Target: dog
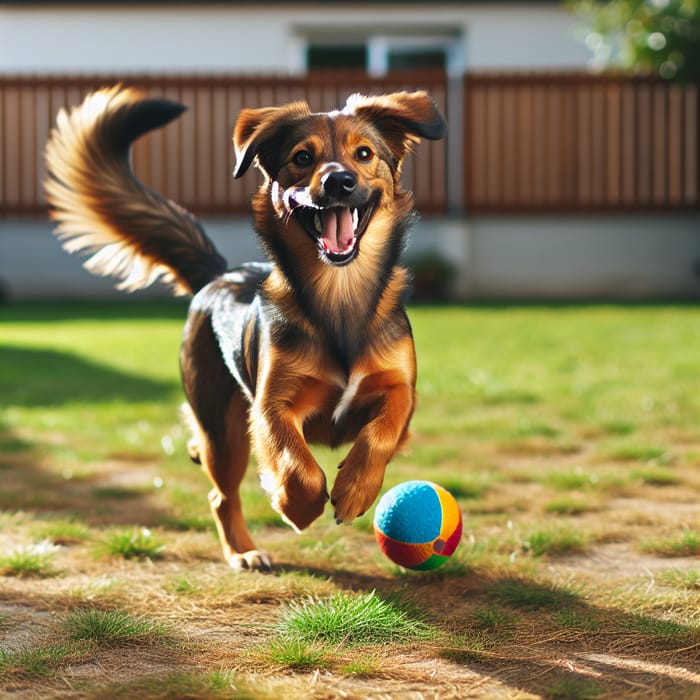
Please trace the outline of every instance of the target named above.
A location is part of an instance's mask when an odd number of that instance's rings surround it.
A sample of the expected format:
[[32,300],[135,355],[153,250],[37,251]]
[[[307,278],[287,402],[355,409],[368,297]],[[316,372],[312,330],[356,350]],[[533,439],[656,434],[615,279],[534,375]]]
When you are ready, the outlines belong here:
[[[254,545],[245,523],[238,491],[253,448],[259,466],[261,483],[270,495],[272,506],[291,527],[300,532],[320,516],[330,498],[338,523],[348,523],[368,510],[380,492],[387,464],[406,440],[415,404],[416,360],[412,331],[404,308],[411,277],[399,260],[416,217],[411,193],[400,186],[401,165],[415,141],[443,138],[446,125],[432,98],[421,91],[372,96],[352,95],[341,110],[314,114],[305,102],[240,111],[233,131],[236,179],[256,165],[264,179],[252,202],[255,230],[269,261],[230,269],[193,215],[142,185],[128,164],[131,145],[140,135],[169,123],[184,111],[184,105],[144,94],[132,88],[117,86],[92,92],[76,109],[60,111],[46,147],[47,177],[45,187],[56,234],[67,251],[91,255],[84,264],[91,272],[121,278],[120,288],[131,291],[161,280],[171,284],[176,293],[192,295],[180,353],[181,373],[192,436],[187,449],[208,475],[213,485],[209,499],[226,562],[234,569],[271,569],[270,555]],[[325,475],[308,447],[316,442],[334,447],[352,442],[329,494]]]

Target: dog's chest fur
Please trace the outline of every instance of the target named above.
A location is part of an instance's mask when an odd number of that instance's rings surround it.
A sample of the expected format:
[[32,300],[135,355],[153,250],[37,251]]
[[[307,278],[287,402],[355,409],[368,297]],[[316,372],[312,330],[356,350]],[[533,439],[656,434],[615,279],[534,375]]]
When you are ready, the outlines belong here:
[[[352,362],[358,349],[346,347],[344,352],[327,353],[328,339],[315,333],[308,335],[296,324],[280,323],[279,310],[265,303],[260,294],[260,287],[274,267],[270,264],[250,263],[228,273],[204,289],[193,298],[191,311],[208,314],[224,363],[250,403],[254,402],[259,382],[258,367],[264,364],[262,354],[283,350],[296,358],[296,371],[305,366],[302,394],[307,405],[303,410],[311,425],[310,432],[324,442],[340,441],[348,426],[364,418],[367,408],[360,398],[360,388],[366,373]],[[342,338],[337,338],[337,344],[342,345]]]

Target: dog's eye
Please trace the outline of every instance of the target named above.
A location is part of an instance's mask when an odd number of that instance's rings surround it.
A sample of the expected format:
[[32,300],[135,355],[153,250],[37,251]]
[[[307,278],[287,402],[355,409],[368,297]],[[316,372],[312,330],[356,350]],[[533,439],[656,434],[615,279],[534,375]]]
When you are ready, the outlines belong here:
[[372,151],[369,147],[365,146],[360,146],[355,153],[355,159],[361,162],[366,163],[371,161],[374,155]]
[[296,165],[301,167],[305,167],[309,165],[313,162],[313,156],[311,152],[307,150],[299,150],[293,157],[293,161]]

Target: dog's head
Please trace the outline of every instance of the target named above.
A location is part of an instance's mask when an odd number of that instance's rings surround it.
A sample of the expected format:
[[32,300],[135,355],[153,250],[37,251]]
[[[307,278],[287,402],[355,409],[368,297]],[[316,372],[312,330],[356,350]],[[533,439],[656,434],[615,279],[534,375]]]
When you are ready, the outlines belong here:
[[315,246],[322,260],[331,265],[342,266],[352,262],[358,255],[362,238],[392,205],[400,195],[406,197],[399,184],[401,164],[411,145],[421,138],[438,139],[444,136],[445,123],[431,98],[424,92],[401,92],[375,97],[351,96],[342,110],[325,113],[312,113],[305,102],[296,102],[283,107],[242,110],[236,124],[233,137],[237,160],[233,176],[241,177],[253,163],[262,171],[266,179],[262,189],[278,220],[286,227],[285,237],[299,237],[292,246]]

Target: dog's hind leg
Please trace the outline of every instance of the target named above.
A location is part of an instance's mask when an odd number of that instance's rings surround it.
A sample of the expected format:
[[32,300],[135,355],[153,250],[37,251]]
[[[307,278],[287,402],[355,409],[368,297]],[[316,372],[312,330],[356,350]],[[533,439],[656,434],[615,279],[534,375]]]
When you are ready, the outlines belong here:
[[250,454],[250,444],[248,434],[248,402],[223,362],[208,319],[205,315],[191,317],[186,331],[181,356],[183,383],[189,404],[186,416],[193,436],[188,445],[188,451],[193,460],[199,462],[213,484],[209,499],[225,560],[235,569],[271,569],[270,559],[266,552],[257,550],[244,521],[240,496],[240,486],[245,474]]
[[246,472],[250,451],[250,446],[247,431],[247,421],[248,403],[240,391],[234,390],[225,413],[226,430],[217,434],[207,433],[197,421],[192,425],[194,436],[190,450],[195,450],[200,463],[214,485],[209,494],[209,501],[225,559],[233,569],[271,569],[271,562],[268,554],[256,548],[245,523],[240,496],[240,485]]

